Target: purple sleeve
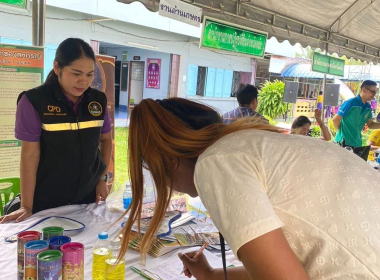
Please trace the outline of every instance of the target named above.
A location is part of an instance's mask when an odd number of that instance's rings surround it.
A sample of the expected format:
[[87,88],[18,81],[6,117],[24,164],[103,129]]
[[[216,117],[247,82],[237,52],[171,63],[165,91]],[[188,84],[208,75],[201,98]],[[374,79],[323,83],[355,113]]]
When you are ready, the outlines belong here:
[[17,108],[16,114],[15,133],[15,138],[22,141],[33,142],[39,142],[42,130],[41,126],[42,126],[40,118],[38,114],[32,105],[27,98],[25,94],[24,94],[18,103]]
[[112,127],[111,126],[111,120],[109,114],[108,106],[107,105],[105,109],[104,122],[101,130],[101,134],[106,134],[110,132]]

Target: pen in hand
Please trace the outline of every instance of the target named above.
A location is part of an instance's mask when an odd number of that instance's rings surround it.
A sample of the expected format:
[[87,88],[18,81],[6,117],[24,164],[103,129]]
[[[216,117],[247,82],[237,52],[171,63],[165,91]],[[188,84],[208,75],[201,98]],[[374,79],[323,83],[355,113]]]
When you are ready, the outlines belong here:
[[[206,247],[208,246],[208,242],[206,242],[199,250],[195,255],[193,258],[194,259],[195,259],[201,255]],[[180,274],[180,275],[184,273],[187,268],[185,267],[184,267],[181,273]]]

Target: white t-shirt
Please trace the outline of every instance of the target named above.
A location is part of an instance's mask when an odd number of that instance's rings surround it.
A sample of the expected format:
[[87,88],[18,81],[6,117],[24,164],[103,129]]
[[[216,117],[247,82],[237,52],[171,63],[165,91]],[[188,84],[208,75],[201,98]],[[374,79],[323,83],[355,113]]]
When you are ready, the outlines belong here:
[[358,156],[334,144],[304,136],[288,135],[250,129],[227,135],[208,148],[199,158],[195,168],[194,181],[200,197],[216,225],[235,254],[242,245],[268,232],[281,227],[285,236],[294,252],[303,265],[310,279],[355,279],[359,280],[380,279],[380,174]]

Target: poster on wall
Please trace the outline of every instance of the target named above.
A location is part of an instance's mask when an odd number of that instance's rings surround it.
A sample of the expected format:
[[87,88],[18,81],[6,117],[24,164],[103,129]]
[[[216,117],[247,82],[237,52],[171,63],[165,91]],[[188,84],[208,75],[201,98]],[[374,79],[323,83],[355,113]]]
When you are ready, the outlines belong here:
[[0,213],[1,215],[5,203],[19,193],[20,189],[20,172],[19,168],[20,164],[21,142],[14,137],[15,116],[18,96],[21,92],[41,85],[43,80],[44,58],[44,48],[19,46],[6,44],[0,44],[0,190],[2,194],[0,196]]
[[91,86],[105,93],[107,98],[107,104],[111,120],[112,128],[111,132],[112,134],[112,153],[110,162],[108,170],[108,175],[109,179],[108,186],[110,187],[113,185],[115,174],[114,175],[115,170],[114,166],[115,160],[115,140],[114,136],[115,110],[114,112],[115,104],[115,86],[114,82],[115,68],[115,58],[113,57],[101,55],[96,55],[96,62],[95,73],[93,82]]
[[161,63],[161,59],[147,59],[147,65],[146,84],[146,88],[159,89],[160,87],[160,77]]

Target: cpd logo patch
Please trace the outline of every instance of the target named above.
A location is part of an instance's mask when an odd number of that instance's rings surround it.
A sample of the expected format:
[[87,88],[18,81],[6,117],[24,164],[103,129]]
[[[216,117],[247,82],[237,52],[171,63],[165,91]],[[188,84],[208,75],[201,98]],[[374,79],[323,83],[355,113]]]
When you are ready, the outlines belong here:
[[61,108],[57,106],[49,105],[48,104],[47,109],[50,113],[59,113],[61,112]]
[[89,103],[88,108],[89,111],[91,115],[96,116],[96,117],[101,115],[103,111],[102,106],[97,102],[93,101]]

